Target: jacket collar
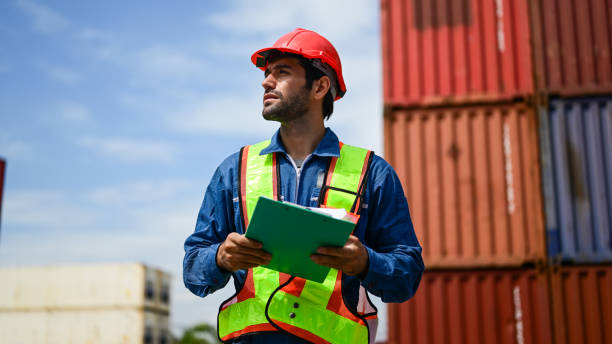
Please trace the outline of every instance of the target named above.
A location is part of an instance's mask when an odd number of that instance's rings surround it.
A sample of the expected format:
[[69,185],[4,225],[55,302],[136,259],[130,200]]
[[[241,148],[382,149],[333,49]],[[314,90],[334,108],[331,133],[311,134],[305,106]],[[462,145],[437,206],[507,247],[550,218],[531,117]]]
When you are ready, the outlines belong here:
[[[335,133],[331,129],[327,128],[326,129],[325,135],[312,154],[323,157],[339,157],[340,153],[339,140]],[[260,152],[260,155],[268,154],[276,152],[281,152],[287,154],[284,146],[280,138],[280,129],[275,132],[275,133],[271,139],[271,143],[265,148]]]

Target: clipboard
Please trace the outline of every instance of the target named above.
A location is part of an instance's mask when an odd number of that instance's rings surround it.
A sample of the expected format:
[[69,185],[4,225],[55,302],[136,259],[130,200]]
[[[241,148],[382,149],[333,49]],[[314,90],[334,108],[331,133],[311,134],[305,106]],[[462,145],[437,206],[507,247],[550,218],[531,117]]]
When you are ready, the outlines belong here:
[[316,249],[322,246],[344,246],[355,227],[358,217],[350,214],[340,219],[292,203],[276,201],[265,197],[260,197],[257,202],[245,235],[248,238],[261,242],[264,250],[272,254],[272,258],[269,264],[263,267],[322,283],[331,268],[314,263],[310,258],[311,254],[316,253]]

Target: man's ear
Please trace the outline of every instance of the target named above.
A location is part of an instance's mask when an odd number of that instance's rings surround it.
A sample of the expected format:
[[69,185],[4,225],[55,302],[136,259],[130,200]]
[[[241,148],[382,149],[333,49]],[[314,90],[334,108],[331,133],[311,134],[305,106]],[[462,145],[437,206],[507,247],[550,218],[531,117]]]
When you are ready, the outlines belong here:
[[314,98],[318,100],[323,99],[328,92],[331,86],[329,77],[323,75],[320,79],[313,81],[313,85],[312,89]]

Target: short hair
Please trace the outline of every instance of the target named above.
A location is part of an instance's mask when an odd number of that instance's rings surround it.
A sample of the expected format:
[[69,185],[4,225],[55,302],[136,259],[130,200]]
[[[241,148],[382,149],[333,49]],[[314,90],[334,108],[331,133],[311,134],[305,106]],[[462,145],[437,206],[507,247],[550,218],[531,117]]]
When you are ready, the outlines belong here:
[[[269,63],[280,58],[284,58],[289,57],[297,59],[299,63],[305,71],[306,89],[311,90],[313,82],[326,75],[324,72],[314,66],[310,61],[311,60],[297,54],[275,51],[268,56],[267,62]],[[328,120],[333,112],[334,99],[332,98],[331,85],[323,100],[322,108],[323,118]],[[336,80],[330,80],[331,84]]]

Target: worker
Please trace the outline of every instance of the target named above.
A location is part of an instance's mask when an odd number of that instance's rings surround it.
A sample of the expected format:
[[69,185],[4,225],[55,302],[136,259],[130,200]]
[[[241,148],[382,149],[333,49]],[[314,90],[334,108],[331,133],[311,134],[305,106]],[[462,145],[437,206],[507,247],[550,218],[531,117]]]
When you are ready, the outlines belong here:
[[[417,289],[424,269],[421,253],[400,181],[392,168],[386,161],[369,150],[342,143],[331,129],[325,127],[324,120],[332,115],[334,102],[342,98],[346,91],[339,55],[333,45],[324,37],[313,31],[299,28],[280,37],[273,46],[255,52],[251,58],[252,64],[264,71],[262,118],[279,123],[279,128],[270,140],[247,146],[227,158],[218,166],[206,191],[197,219],[195,230],[186,240],[183,275],[185,285],[194,294],[204,297],[224,287],[232,275],[236,293],[220,305],[217,321],[219,338],[224,342],[250,343],[374,343],[378,319],[376,307],[371,303],[368,292],[380,297],[384,302],[402,302],[413,296]],[[324,281],[319,283],[264,268],[271,261],[271,254],[262,249],[262,243],[247,238],[244,234],[253,211],[253,206],[260,195],[309,207],[329,207],[342,208],[360,216],[354,230],[343,247],[321,247],[309,257],[316,263],[331,268]],[[293,230],[291,223],[285,223],[287,233]]]

